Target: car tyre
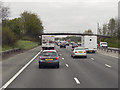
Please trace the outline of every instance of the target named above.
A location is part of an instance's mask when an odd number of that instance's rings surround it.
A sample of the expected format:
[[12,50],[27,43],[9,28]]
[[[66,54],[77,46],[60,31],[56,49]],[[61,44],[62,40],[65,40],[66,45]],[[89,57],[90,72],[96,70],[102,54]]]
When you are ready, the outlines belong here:
[[75,58],[75,56],[71,56],[74,58]]
[[42,68],[41,64],[40,66],[39,64],[39,69]]
[[59,68],[59,64],[55,67],[58,68]]

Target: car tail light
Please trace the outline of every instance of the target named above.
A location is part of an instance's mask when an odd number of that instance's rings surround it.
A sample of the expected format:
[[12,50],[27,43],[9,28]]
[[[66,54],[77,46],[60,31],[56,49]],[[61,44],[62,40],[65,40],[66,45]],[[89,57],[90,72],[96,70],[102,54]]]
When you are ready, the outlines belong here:
[[57,55],[56,60],[59,58]]
[[74,52],[77,53],[77,51]]
[[40,59],[42,60],[43,59],[40,55]]
[[86,51],[83,52],[86,53]]

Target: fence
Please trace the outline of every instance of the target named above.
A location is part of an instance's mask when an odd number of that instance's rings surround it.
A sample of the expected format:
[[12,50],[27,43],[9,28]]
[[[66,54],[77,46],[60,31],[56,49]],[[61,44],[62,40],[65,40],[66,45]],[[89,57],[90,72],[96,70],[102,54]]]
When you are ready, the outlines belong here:
[[106,48],[102,47],[98,47],[99,50],[103,50],[107,52],[112,52],[120,54],[120,48],[114,48],[110,47]]
[[6,55],[17,52],[21,51],[21,49],[19,48],[14,48],[16,49],[12,49],[10,50],[4,51],[1,53],[0,54],[4,55],[2,56]]

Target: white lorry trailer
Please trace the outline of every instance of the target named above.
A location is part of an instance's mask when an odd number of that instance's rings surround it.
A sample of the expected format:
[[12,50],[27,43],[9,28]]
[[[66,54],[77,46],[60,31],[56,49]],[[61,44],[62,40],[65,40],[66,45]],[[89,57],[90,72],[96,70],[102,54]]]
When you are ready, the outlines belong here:
[[95,53],[97,49],[97,36],[83,36],[81,37],[82,47],[84,47],[88,53],[89,52]]
[[46,50],[52,50],[50,49],[54,50],[55,46],[55,39],[54,35],[42,35],[42,49],[44,50],[48,49]]

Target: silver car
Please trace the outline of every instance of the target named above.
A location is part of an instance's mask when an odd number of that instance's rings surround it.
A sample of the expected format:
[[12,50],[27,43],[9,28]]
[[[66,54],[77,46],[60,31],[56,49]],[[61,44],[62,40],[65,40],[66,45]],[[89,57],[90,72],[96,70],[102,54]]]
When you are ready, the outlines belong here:
[[76,57],[80,56],[78,57],[83,57],[87,58],[87,54],[85,49],[82,47],[75,47],[72,51],[71,57],[74,57],[72,58]]

